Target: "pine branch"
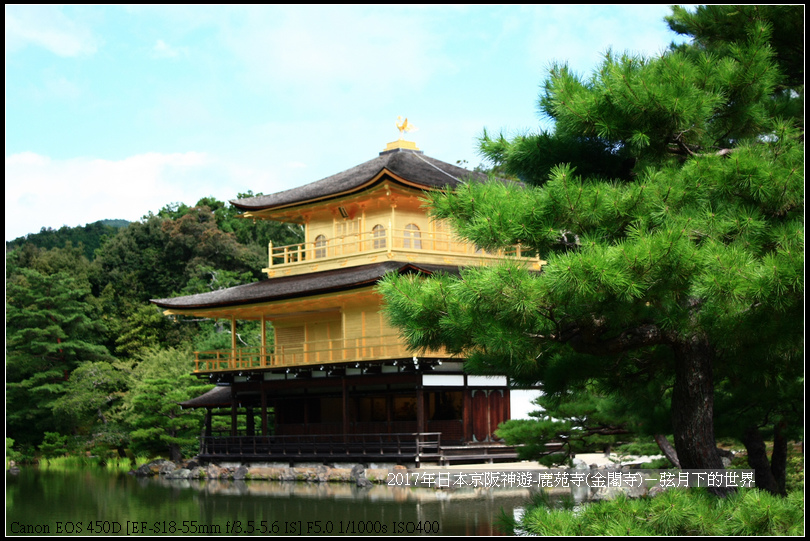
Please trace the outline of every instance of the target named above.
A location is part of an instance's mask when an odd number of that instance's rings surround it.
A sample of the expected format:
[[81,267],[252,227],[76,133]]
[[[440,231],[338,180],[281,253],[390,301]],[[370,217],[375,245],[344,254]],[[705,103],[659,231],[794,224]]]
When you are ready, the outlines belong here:
[[580,353],[602,356],[616,354],[630,351],[645,347],[664,344],[670,342],[657,325],[645,324],[622,332],[619,336],[608,339],[599,338],[601,327],[587,329],[577,328],[566,341],[574,350]]

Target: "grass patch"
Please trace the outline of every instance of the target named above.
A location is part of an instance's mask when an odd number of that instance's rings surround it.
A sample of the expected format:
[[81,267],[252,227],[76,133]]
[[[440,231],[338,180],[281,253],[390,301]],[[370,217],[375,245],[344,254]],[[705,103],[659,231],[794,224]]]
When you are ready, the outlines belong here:
[[126,473],[141,466],[149,462],[148,457],[135,457],[132,459],[125,457],[120,457],[104,458],[96,456],[70,455],[46,458],[41,458],[38,464],[39,468],[43,470],[64,472],[84,470],[91,470],[111,472]]

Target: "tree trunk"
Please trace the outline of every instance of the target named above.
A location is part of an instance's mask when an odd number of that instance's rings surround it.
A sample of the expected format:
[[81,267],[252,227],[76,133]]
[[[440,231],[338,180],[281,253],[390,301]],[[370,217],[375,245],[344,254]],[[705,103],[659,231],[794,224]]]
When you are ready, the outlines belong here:
[[679,469],[681,468],[680,462],[678,458],[677,453],[674,447],[670,444],[665,435],[658,434],[653,437],[660,449],[664,455],[670,462],[673,466]]
[[170,444],[169,443],[170,459],[171,461],[176,463],[182,461],[182,455],[181,450],[179,445],[174,443]]
[[762,438],[758,427],[752,425],[747,428],[743,436],[743,442],[746,448],[748,455],[748,464],[754,471],[756,487],[774,494],[778,494],[778,484],[774,476],[767,456],[766,445]]
[[[713,385],[712,368],[713,352],[706,339],[698,336],[675,341],[672,346],[675,358],[675,380],[672,397],[671,408],[673,431],[678,458],[683,469],[722,470],[724,467],[716,447],[713,422]],[[734,490],[730,488],[710,487],[709,491],[723,497]]]

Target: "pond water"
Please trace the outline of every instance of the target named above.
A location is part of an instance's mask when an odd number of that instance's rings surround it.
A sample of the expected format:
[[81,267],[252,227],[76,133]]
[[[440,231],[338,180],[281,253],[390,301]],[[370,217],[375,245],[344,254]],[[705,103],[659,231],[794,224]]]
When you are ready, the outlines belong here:
[[498,535],[497,518],[503,513],[511,517],[521,513],[529,495],[527,489],[463,489],[450,491],[426,488],[378,486],[362,489],[348,483],[290,483],[270,481],[197,481],[135,478],[131,476],[93,471],[66,473],[23,469],[19,474],[6,476],[6,535],[198,535],[202,534],[243,535]]

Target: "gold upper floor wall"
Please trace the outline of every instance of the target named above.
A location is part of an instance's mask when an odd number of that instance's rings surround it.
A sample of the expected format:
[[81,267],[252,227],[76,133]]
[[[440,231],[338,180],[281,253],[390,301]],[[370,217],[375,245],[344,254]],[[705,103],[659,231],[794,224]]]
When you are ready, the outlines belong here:
[[526,253],[520,246],[495,252],[487,252],[459,239],[445,222],[431,219],[424,207],[422,193],[384,184],[376,189],[354,196],[281,213],[274,218],[295,221],[305,225],[305,243],[285,246],[268,245],[268,266],[262,270],[270,277],[286,276],[378,262],[388,259],[412,262],[463,266],[488,263],[505,258],[520,258],[539,269],[541,262],[535,253]]

